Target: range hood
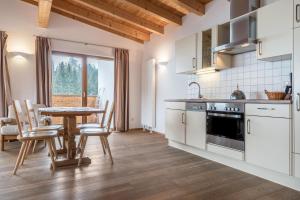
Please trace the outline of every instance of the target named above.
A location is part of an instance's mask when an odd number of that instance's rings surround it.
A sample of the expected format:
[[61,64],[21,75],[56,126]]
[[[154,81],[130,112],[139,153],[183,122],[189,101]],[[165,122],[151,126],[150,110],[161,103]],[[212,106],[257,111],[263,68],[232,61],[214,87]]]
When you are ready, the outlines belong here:
[[233,55],[247,52],[255,50],[257,41],[256,38],[256,14],[255,10],[260,7],[260,0],[230,0],[230,17],[231,19],[229,24],[230,26],[229,30],[230,34],[221,32],[217,33],[220,34],[226,35],[226,34],[230,35],[229,43],[221,44],[215,48],[214,47],[214,52],[222,53],[227,54],[233,54]]

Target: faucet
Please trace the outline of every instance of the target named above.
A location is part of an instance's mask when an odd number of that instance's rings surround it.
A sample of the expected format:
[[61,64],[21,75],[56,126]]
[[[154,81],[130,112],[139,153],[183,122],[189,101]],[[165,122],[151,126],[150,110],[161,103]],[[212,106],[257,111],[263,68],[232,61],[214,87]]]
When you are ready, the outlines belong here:
[[190,86],[194,84],[197,85],[199,89],[198,92],[198,98],[200,98],[200,99],[204,97],[201,95],[201,93],[200,84],[196,82],[193,82],[189,83],[189,87]]

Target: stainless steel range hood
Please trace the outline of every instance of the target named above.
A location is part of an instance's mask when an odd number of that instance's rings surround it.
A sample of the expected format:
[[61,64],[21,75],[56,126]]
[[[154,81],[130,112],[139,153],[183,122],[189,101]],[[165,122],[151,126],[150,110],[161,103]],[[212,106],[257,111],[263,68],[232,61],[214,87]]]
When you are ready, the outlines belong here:
[[[256,49],[256,15],[255,11],[260,5],[260,0],[230,0],[230,18],[231,16],[230,25],[230,42],[226,44],[222,44],[214,48],[214,52],[229,54],[238,54],[246,52],[253,51]],[[221,34],[223,33],[218,33]]]

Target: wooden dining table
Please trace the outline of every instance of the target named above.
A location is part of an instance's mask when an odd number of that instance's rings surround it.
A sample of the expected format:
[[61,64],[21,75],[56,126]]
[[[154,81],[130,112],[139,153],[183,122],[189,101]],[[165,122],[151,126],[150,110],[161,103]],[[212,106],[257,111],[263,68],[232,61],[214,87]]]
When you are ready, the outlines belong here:
[[[104,110],[88,107],[49,107],[45,108],[39,108],[38,112],[42,115],[57,117],[63,117],[64,134],[63,135],[63,145],[62,149],[56,151],[58,154],[62,154],[67,155],[62,158],[55,160],[56,167],[60,167],[72,165],[77,165],[78,161],[78,158],[76,158],[76,151],[77,153],[76,145],[75,136],[80,134],[80,129],[77,128],[76,119],[77,116],[85,117],[94,114],[104,113]],[[82,164],[90,164],[91,162],[90,158],[84,157],[82,160]]]

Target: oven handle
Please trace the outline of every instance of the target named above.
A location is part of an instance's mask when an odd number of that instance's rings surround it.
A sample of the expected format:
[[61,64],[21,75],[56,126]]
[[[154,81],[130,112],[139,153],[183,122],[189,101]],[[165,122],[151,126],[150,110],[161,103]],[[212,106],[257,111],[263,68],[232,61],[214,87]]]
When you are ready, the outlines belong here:
[[237,114],[231,114],[217,113],[207,113],[208,116],[224,117],[229,118],[233,118],[240,119],[243,117],[241,115]]

